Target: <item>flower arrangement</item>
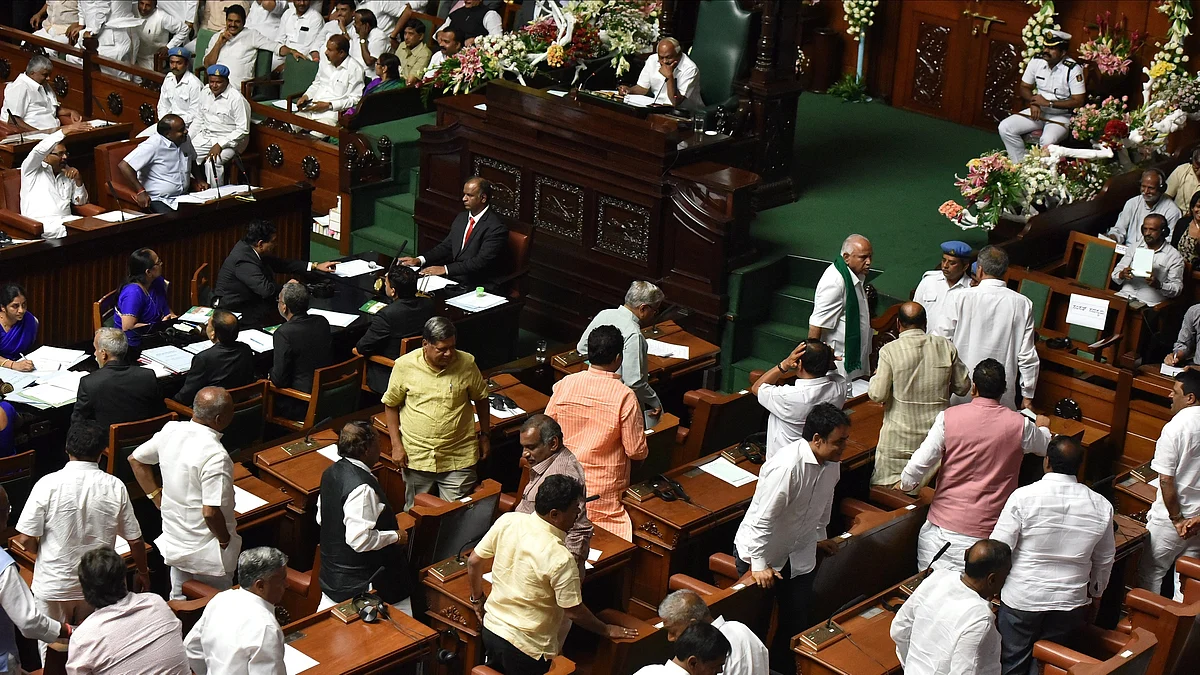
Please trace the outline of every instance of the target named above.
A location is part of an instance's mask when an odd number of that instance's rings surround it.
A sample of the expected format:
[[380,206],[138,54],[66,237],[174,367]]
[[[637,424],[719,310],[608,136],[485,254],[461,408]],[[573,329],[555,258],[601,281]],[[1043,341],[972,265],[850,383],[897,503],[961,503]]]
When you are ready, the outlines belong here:
[[[1095,25],[1085,28],[1089,39],[1079,46],[1077,58],[1081,61],[1091,63],[1104,75],[1123,75],[1127,73],[1132,62],[1132,56],[1144,46],[1144,37],[1137,31],[1129,32],[1126,18],[1123,14],[1120,21],[1115,23],[1111,19],[1111,12],[1106,11],[1103,16],[1097,15]],[[1094,28],[1095,36],[1091,35]]]
[[1055,8],[1053,0],[1027,0],[1027,4],[1038,9],[1031,17],[1021,31],[1024,45],[1020,67],[1024,69],[1031,60],[1038,57],[1044,50],[1044,36],[1047,30],[1059,29],[1059,25],[1055,23]]
[[878,5],[878,0],[843,0],[844,15],[848,26],[847,32],[856,40],[860,40],[865,31],[873,25],[876,9]]
[[956,177],[955,185],[969,204],[966,208],[952,202],[943,204],[939,209],[940,213],[964,229],[975,227],[991,229],[998,223],[1002,213],[1015,212],[1024,208],[1025,191],[1019,172],[1003,152],[990,152],[970,161],[967,166],[968,172],[965,177]]
[[1151,101],[1151,102],[1134,112],[1131,118],[1130,125],[1131,129],[1130,136],[1131,141],[1146,148],[1151,152],[1164,146],[1168,135],[1174,131],[1180,129],[1187,121],[1187,113],[1163,99]]
[[434,87],[441,88],[443,92],[452,94],[467,93],[490,80],[500,77],[502,70],[500,60],[493,54],[485,51],[477,45],[461,48],[458,53],[446,59],[431,78],[430,82]]
[[1171,106],[1182,110],[1191,117],[1195,117],[1200,114],[1200,74],[1193,77],[1185,77],[1171,78],[1161,82],[1154,98],[1166,102]]
[[520,35],[511,33],[493,36],[487,35],[476,38],[475,47],[483,53],[493,56],[498,61],[500,70],[522,74],[530,74],[535,70],[535,66],[528,60],[529,42]]
[[1128,96],[1120,98],[1110,96],[1098,104],[1088,104],[1077,108],[1070,124],[1072,136],[1076,139],[1096,144],[1101,143],[1107,132],[1116,132],[1120,127],[1108,128],[1109,122],[1116,121],[1125,124],[1127,137],[1131,120],[1127,107]]
[[608,53],[612,55],[617,75],[622,75],[630,69],[628,57],[648,50],[658,40],[658,18],[661,12],[661,0],[585,0],[568,4],[566,11],[574,14],[578,23],[594,26]]
[[1105,183],[1115,172],[1118,165],[1113,162],[1092,161],[1084,159],[1063,157],[1057,160],[1055,168],[1065,190],[1065,198],[1060,204],[1089,200],[1098,195]]
[[1149,102],[1152,98],[1152,93],[1158,89],[1158,84],[1166,80],[1174,79],[1184,73],[1189,57],[1184,51],[1184,40],[1191,32],[1188,26],[1193,16],[1190,0],[1163,0],[1156,9],[1167,16],[1169,25],[1165,42],[1159,44],[1159,50],[1153,57],[1149,66],[1143,69],[1149,80],[1144,84],[1143,99]]

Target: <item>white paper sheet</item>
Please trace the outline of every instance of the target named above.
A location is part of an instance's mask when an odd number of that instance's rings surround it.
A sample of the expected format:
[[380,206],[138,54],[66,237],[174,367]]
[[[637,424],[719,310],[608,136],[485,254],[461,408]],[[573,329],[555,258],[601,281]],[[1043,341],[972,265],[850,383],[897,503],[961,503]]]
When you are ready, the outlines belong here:
[[419,277],[418,284],[418,290],[422,292],[429,293],[435,292],[455,283],[443,276],[427,276]]
[[205,190],[179,196],[176,200],[176,204],[183,203],[193,203],[202,204],[217,199],[248,192],[252,189],[250,185],[228,185],[210,188]]
[[340,460],[340,456],[338,453],[338,449],[336,444],[331,444],[333,445],[326,446],[317,450],[317,453],[327,458],[332,462],[336,462]]
[[602,551],[590,547],[587,560],[593,562],[597,561],[602,555]]
[[246,329],[239,332],[237,341],[242,342],[248,345],[257,353],[264,353],[273,349],[273,340],[271,336],[258,329]]
[[159,362],[148,359],[139,360],[139,366],[153,371],[156,378],[164,378],[173,376],[175,374],[168,368]]
[[647,339],[648,354],[654,356],[667,358],[688,359],[690,356],[690,351],[688,347],[684,345],[677,345],[654,339]]
[[190,370],[194,354],[172,345],[162,346],[144,350],[142,356],[166,367],[176,373],[183,374]]
[[351,314],[336,312],[314,308],[311,308],[308,313],[325,317],[331,326],[347,327],[351,324],[358,318],[358,314]]
[[482,577],[488,584],[493,583],[492,577],[492,573],[490,572],[485,572],[482,576]]
[[867,393],[869,386],[869,381],[862,379],[856,379],[849,382],[851,398],[857,397]]
[[266,505],[267,501],[236,485],[234,486],[235,500],[234,509],[236,514],[244,514]]
[[1174,378],[1179,373],[1183,372],[1184,368],[1170,366],[1164,363],[1165,364],[1161,364],[1160,371],[1163,375]]
[[1110,303],[1107,299],[1072,293],[1065,321],[1069,324],[1101,330],[1105,328]]
[[59,407],[74,402],[77,395],[77,388],[59,387],[56,381],[28,387],[21,392],[22,397],[33,399],[52,407]]
[[446,301],[446,304],[459,308],[471,313],[482,311],[509,302],[506,298],[485,292],[482,296],[478,296],[473,292],[469,292]]
[[198,354],[212,347],[215,344],[209,340],[205,340],[203,341],[190,344],[184,347],[185,350],[193,354]]
[[1147,483],[1149,485],[1156,489],[1160,489],[1160,479],[1157,477]]
[[1153,251],[1144,247],[1140,247],[1134,251],[1133,260],[1131,264],[1132,273],[1134,277],[1147,278],[1151,275],[1152,271]]
[[525,414],[527,412],[519,407],[512,409],[500,410],[493,406],[490,406],[490,415],[498,419],[507,419]]
[[102,213],[92,217],[112,223],[131,220],[151,215],[143,213],[128,211],[115,210]]
[[284,644],[284,664],[286,675],[296,675],[319,665],[319,662],[300,651],[289,644]]
[[650,96],[633,94],[627,94],[624,99],[624,103],[638,107],[646,107],[652,105],[654,102],[655,98]]
[[123,555],[131,552],[131,548],[129,542],[117,535],[114,547],[115,550],[118,554]]
[[67,349],[49,346],[43,346],[24,356],[34,363],[36,370],[54,371],[59,370],[67,370],[88,358],[86,351]]
[[0,380],[13,386],[14,392],[18,392],[25,388],[34,384],[37,382],[37,375],[33,372],[22,372],[8,368],[0,367]]
[[714,460],[699,466],[700,469],[736,487],[742,486],[757,480],[757,476],[728,461],[723,457],[719,457]]
[[382,269],[378,264],[364,260],[351,260],[337,263],[334,273],[338,276],[346,278],[359,276]]
[[186,312],[178,317],[179,320],[200,325],[206,325],[213,312],[213,308],[202,306],[193,306]]

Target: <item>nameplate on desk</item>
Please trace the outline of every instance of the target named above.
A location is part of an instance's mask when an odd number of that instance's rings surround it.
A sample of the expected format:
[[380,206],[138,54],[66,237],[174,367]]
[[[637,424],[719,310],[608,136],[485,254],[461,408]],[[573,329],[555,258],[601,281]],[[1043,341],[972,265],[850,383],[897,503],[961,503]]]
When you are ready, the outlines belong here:
[[360,619],[357,608],[353,599],[339,604],[332,608],[332,615],[347,624],[351,623]]
[[553,359],[555,364],[561,367],[568,367],[582,362],[586,359],[577,350],[572,350],[568,352],[554,356]]
[[827,624],[821,625],[800,635],[800,641],[815,650],[819,650],[821,646],[843,635],[844,631],[839,625],[833,622]]
[[655,496],[654,488],[648,483],[643,482],[637,484],[631,485],[626,489],[624,495],[636,501],[642,502]]
[[309,438],[306,438],[281,446],[285,453],[292,456],[315,449],[321,445],[319,441]]
[[465,574],[467,570],[467,565],[466,560],[453,557],[430,567],[429,570],[432,576],[442,582],[446,582]]

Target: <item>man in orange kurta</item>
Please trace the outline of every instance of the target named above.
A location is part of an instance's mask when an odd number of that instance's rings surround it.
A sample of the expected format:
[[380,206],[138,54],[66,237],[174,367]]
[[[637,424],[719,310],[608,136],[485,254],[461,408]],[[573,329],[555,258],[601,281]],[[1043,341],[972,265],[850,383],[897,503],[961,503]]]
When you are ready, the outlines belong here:
[[619,374],[623,344],[621,332],[614,326],[600,326],[592,331],[588,338],[589,369],[585,371],[569,375],[555,385],[553,395],[544,411],[562,427],[566,447],[571,448],[584,470],[587,493],[599,498],[588,503],[588,517],[592,523],[632,542],[632,526],[629,516],[621,502],[621,496],[629,484],[631,460],[644,460],[648,455],[642,411],[634,391],[623,383]]

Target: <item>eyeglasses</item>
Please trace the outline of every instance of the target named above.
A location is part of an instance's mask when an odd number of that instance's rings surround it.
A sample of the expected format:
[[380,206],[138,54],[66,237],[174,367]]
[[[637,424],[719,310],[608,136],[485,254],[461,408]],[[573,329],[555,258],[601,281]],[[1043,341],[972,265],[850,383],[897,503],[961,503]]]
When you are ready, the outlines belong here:
[[61,157],[67,157],[69,153],[66,151],[59,152],[55,151],[53,152],[47,153],[47,156],[51,155],[55,155]]

